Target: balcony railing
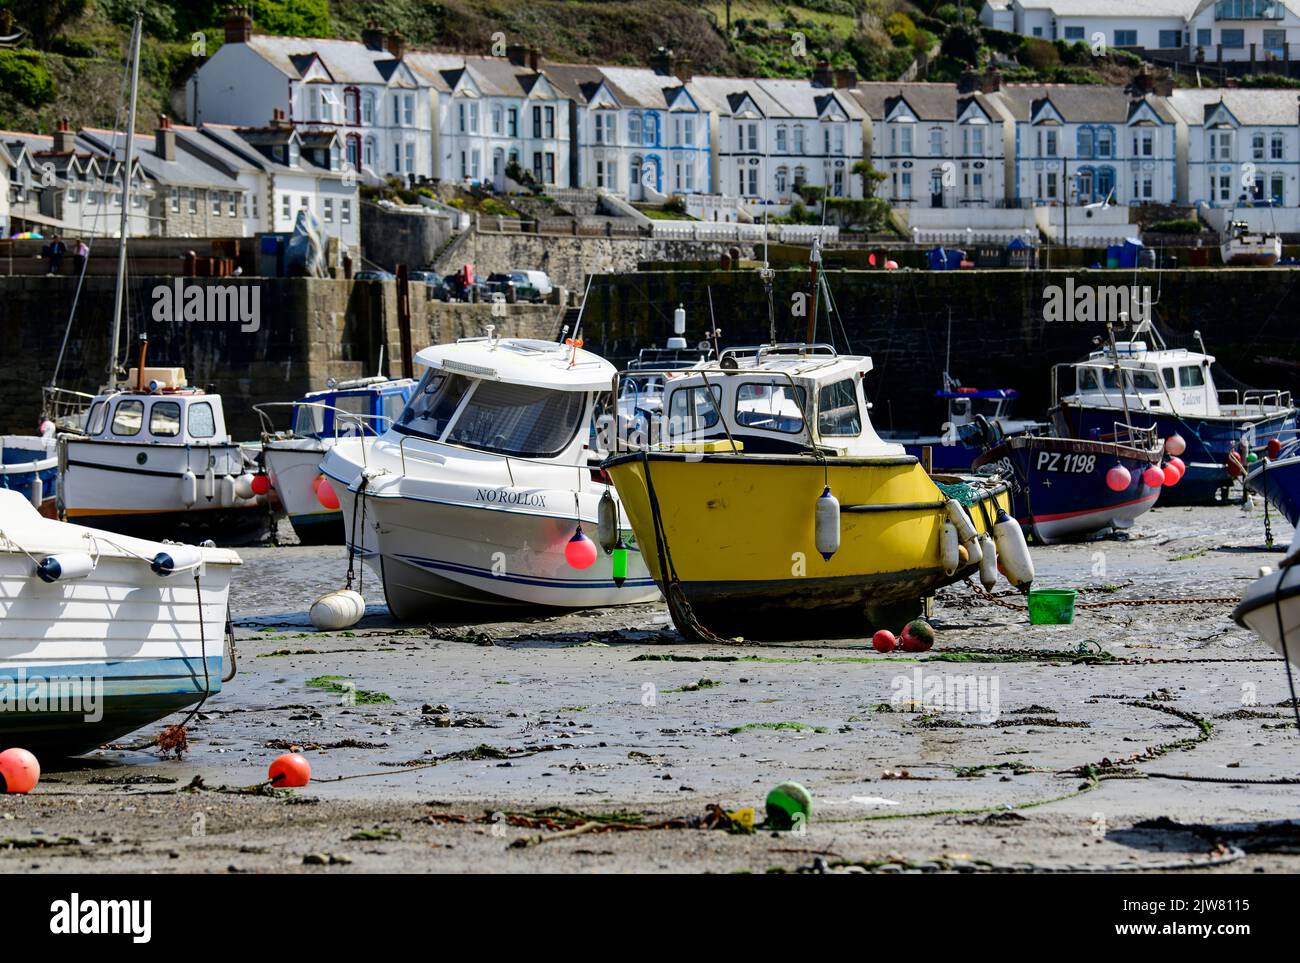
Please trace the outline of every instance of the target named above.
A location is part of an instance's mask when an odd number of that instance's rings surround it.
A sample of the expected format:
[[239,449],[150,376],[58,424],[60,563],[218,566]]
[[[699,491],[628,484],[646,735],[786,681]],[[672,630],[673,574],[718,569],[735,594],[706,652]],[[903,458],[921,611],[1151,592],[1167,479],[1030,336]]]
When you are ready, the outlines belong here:
[[1217,0],[1215,7],[1215,21],[1232,20],[1282,20],[1285,14],[1285,4],[1278,0]]

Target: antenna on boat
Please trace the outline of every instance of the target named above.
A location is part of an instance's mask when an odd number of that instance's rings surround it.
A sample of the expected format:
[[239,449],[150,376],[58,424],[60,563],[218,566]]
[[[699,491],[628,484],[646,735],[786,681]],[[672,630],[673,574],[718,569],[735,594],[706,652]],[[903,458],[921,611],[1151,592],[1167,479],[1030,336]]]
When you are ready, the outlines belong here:
[[[1106,329],[1114,363],[1117,384],[1123,409],[1125,414],[1125,424],[1131,427],[1132,423],[1128,406],[1123,370],[1120,362],[1113,324],[1107,319]],[[1126,323],[1128,319],[1128,312],[1121,312],[1119,316]]]
[[376,374],[377,377],[383,377],[385,351],[386,345],[380,344],[378,362]]
[[122,171],[122,211],[120,221],[119,248],[112,325],[111,345],[108,366],[108,382],[110,389],[114,386],[117,374],[117,362],[120,344],[127,261],[127,241],[129,230],[130,197],[138,84],[140,51],[143,17],[142,13],[137,12],[134,19],[130,45],[131,82],[125,144],[125,153]]
[[[711,285],[707,285],[706,290],[709,304],[710,324],[710,329],[706,336],[712,341],[714,356],[716,358],[720,356],[719,340],[721,332],[716,325],[711,289]],[[769,313],[771,313],[771,299],[769,290]]]
[[820,287],[819,269],[821,265],[820,238],[814,235],[810,255],[810,276],[812,287],[812,303],[808,318],[806,344],[814,344],[819,303]]

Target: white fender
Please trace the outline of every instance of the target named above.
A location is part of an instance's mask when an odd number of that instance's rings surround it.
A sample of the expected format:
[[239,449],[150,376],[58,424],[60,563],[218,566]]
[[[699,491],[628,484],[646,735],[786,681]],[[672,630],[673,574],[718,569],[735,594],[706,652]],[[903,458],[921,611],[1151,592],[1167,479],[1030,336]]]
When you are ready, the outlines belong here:
[[998,572],[997,567],[997,550],[993,538],[984,533],[978,540],[981,546],[982,556],[980,563],[980,581],[986,591],[991,591],[996,584]]
[[210,465],[205,472],[204,476],[205,482],[205,496],[208,501],[212,501],[216,494],[216,480],[214,470]]
[[39,510],[44,499],[44,488],[43,481],[38,471],[33,474],[31,487],[30,500],[32,505]]
[[154,557],[150,564],[152,571],[163,578],[177,572],[188,571],[199,567],[203,562],[203,554],[200,548],[193,546],[176,544],[168,546]]
[[197,500],[197,478],[195,474],[192,470],[187,469],[181,476],[181,500],[185,507],[189,508],[193,506]]
[[956,499],[950,498],[946,500],[945,507],[949,521],[956,527],[960,543],[969,543],[977,537],[977,532],[965,510]]
[[818,551],[827,562],[840,548],[840,504],[827,485],[815,504],[815,542]]
[[47,556],[41,559],[37,566],[36,573],[41,580],[47,583],[85,578],[95,571],[95,561],[89,554],[80,552],[69,552]]
[[1017,588],[1027,588],[1035,578],[1034,567],[1023,532],[1018,522],[1010,517],[1004,510],[1000,509],[994,527],[994,538],[1003,569],[1010,583]]
[[983,551],[981,544],[982,540],[985,536],[981,535],[962,546],[967,550],[968,556],[968,562],[971,564],[978,564],[982,561]]
[[246,472],[235,478],[235,495],[242,500],[246,500],[253,499],[256,494],[253,489],[252,485],[253,477],[251,473]]
[[348,589],[339,589],[327,593],[319,598],[311,607],[309,613],[312,624],[320,631],[337,631],[349,628],[356,624],[365,613],[365,602],[362,596],[356,592]]
[[232,507],[235,503],[236,495],[236,480],[234,476],[230,475],[223,475],[218,481],[219,504],[224,508]]
[[941,563],[946,575],[952,575],[960,568],[959,541],[956,527],[950,521],[945,521],[942,527],[940,548]]
[[597,542],[605,553],[610,556],[616,546],[618,535],[617,514],[617,506],[610,491],[606,489],[599,500],[598,507]]

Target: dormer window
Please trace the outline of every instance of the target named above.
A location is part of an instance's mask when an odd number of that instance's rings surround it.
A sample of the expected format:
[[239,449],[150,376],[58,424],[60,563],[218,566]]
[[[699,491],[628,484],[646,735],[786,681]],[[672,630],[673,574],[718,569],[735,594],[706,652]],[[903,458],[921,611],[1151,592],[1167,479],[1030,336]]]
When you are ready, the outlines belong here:
[[297,140],[290,140],[288,144],[288,166],[295,167],[299,166],[300,158],[300,149]]

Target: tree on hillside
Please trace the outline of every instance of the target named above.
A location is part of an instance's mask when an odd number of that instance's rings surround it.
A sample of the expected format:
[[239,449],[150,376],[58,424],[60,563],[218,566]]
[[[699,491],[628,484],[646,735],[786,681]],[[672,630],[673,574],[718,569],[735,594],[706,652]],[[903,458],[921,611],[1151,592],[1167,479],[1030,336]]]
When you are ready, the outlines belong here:
[[47,49],[64,27],[84,13],[87,7],[87,0],[0,0],[0,9],[11,13],[16,24],[25,29],[32,38],[33,45],[42,50]]

